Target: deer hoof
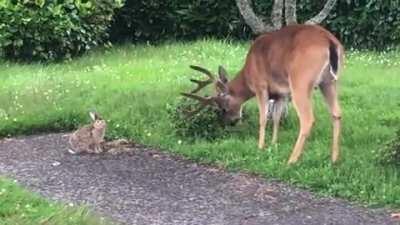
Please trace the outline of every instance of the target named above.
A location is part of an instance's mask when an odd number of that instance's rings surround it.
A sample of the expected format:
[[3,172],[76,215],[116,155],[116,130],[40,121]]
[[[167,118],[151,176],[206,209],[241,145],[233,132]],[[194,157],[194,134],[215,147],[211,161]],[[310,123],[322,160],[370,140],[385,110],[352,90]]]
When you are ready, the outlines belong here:
[[331,159],[333,164],[336,164],[339,160],[339,159],[338,155],[332,155],[332,159]]
[[293,158],[292,157],[288,160],[287,165],[291,165],[295,164],[298,160],[299,159]]

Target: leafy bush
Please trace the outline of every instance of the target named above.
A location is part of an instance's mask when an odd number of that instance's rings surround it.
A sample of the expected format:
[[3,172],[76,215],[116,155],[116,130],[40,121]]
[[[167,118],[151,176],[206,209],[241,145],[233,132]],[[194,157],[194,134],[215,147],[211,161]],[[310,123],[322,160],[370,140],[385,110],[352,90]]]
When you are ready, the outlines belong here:
[[373,0],[354,0],[347,3],[347,0],[340,0],[338,5],[333,13],[326,22],[327,27],[337,34],[346,45],[356,48],[382,49],[395,46],[400,44],[400,1],[398,0],[387,1]]
[[199,106],[198,102],[185,98],[179,98],[175,104],[168,106],[168,113],[169,117],[172,127],[177,135],[184,138],[188,138],[189,140],[193,140],[197,138],[201,138],[209,140],[213,140],[224,136],[226,132],[225,127],[220,118],[221,114],[220,110],[214,106],[208,106],[193,116],[188,117],[188,113],[194,110]]
[[[166,39],[191,39],[205,36],[242,38],[248,39],[251,35],[251,30],[244,22],[233,0],[173,0],[169,1],[149,0],[139,0],[134,2],[129,2],[116,13],[116,19],[111,28],[114,40],[155,41]],[[400,44],[400,0],[389,1],[369,0],[339,0],[335,8],[323,24],[343,41],[347,47],[381,49]],[[303,22],[313,16],[322,9],[326,1],[302,0],[297,3],[297,11],[299,22]],[[269,17],[273,1],[254,0],[256,14]]]
[[175,3],[174,1],[142,0],[140,1],[127,1],[121,9],[117,10],[110,34],[112,39],[146,40],[157,40],[161,38],[169,38],[176,28],[175,20],[173,14]]
[[133,2],[128,2],[117,12],[110,32],[113,40],[153,41],[169,39],[191,39],[204,36],[223,37],[231,36],[236,37],[241,37],[241,35],[249,36],[250,32],[249,28],[243,23],[238,10],[234,2],[226,0],[221,1],[219,0],[176,0],[170,1],[148,0],[141,0]]
[[388,164],[393,165],[400,166],[400,128],[397,132],[395,137],[391,140],[381,149],[377,152],[375,156],[378,162],[384,165]]
[[54,60],[68,58],[82,53],[104,42],[107,37],[106,32],[111,21],[114,10],[122,5],[121,0],[24,0],[6,0],[0,6],[0,21],[6,21],[0,25],[0,46],[3,56],[10,59],[37,60]]

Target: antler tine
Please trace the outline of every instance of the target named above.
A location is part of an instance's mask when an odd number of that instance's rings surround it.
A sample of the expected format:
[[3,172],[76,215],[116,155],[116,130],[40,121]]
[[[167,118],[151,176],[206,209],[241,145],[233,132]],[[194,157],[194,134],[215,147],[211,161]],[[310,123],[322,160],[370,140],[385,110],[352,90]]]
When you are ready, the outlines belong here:
[[192,91],[191,92],[191,93],[195,93],[197,92],[208,85],[214,82],[215,78],[213,74],[208,70],[204,68],[198,66],[192,65],[190,65],[191,68],[198,71],[203,73],[207,75],[210,78],[204,81],[192,79],[190,79],[190,81],[197,84],[198,86],[197,88]]
[[194,115],[200,111],[208,105],[213,105],[214,103],[213,97],[204,97],[196,95],[192,93],[181,93],[181,95],[182,95],[189,98],[196,100],[200,102],[200,106],[196,109],[188,113],[188,117],[190,117]]
[[196,95],[192,93],[184,93],[184,92],[180,94],[186,97],[194,99],[198,101],[203,105],[212,105],[213,103],[213,98],[211,97],[204,97]]
[[190,65],[190,69],[191,68],[198,71],[203,73],[207,75],[208,76],[210,80],[215,80],[215,78],[213,74],[208,70],[202,67],[194,65]]
[[197,92],[213,82],[212,80],[200,81],[201,80],[190,79],[190,81],[197,84],[199,86],[190,92],[192,93],[197,93]]

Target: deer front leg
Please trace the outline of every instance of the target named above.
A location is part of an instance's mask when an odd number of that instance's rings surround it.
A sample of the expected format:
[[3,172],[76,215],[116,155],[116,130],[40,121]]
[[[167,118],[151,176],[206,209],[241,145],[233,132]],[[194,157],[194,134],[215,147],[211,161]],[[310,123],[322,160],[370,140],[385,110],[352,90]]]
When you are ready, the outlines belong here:
[[313,114],[311,101],[310,96],[312,94],[305,91],[298,93],[292,93],[293,97],[293,103],[298,115],[300,122],[300,129],[298,137],[295,145],[291,155],[289,159],[288,164],[292,164],[297,162],[302,153],[304,146],[306,140],[310,134],[314,121],[314,116]]
[[267,104],[268,104],[266,100],[268,99],[268,92],[266,91],[262,91],[256,94],[259,110],[259,140],[258,145],[259,149],[263,149],[265,145],[265,131],[267,123]]

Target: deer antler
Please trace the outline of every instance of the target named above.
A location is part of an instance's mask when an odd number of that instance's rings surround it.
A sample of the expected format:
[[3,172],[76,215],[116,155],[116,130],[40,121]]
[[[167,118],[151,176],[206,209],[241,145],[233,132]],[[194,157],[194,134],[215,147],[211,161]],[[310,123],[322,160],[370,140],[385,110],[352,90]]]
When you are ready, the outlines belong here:
[[212,97],[204,97],[189,93],[181,93],[181,95],[182,95],[189,98],[196,100],[200,102],[200,106],[196,109],[192,111],[188,112],[187,117],[190,117],[198,113],[199,112],[208,105],[214,105],[214,98]]
[[190,79],[191,82],[195,83],[199,86],[193,90],[189,93],[181,93],[183,96],[196,100],[200,102],[200,106],[196,109],[188,113],[188,117],[195,115],[197,113],[208,105],[213,105],[214,101],[213,97],[205,97],[199,96],[194,93],[196,93],[203,88],[212,83],[215,81],[215,76],[208,70],[199,66],[191,65],[190,64],[190,68],[194,69],[207,75],[208,79],[203,81],[201,80]]
[[190,65],[190,69],[191,68],[195,70],[196,70],[205,74],[209,77],[209,79],[202,81],[200,80],[190,79],[190,81],[197,84],[198,86],[197,88],[190,92],[192,93],[196,93],[203,88],[210,84],[214,82],[215,78],[215,76],[208,70],[204,68],[198,66],[192,65]]

